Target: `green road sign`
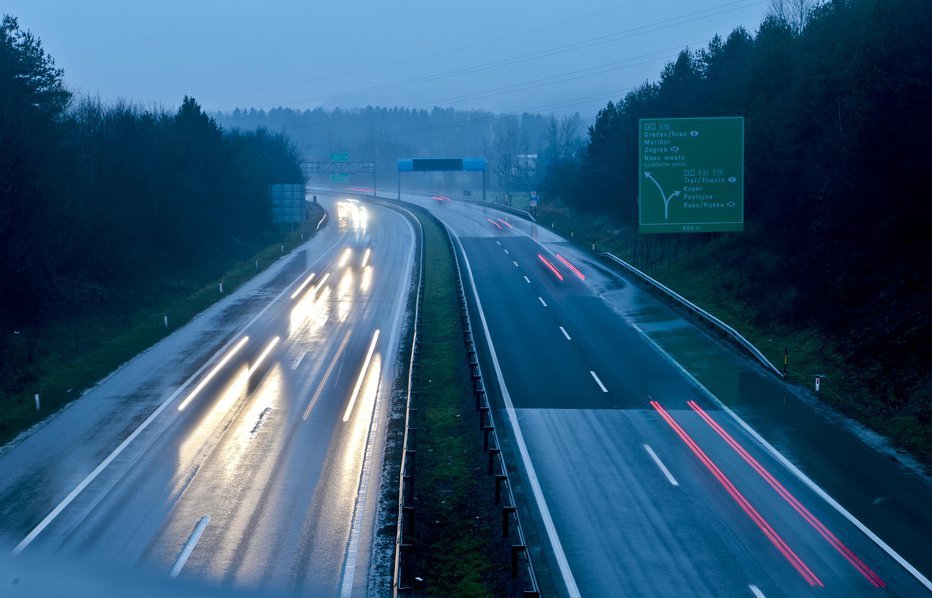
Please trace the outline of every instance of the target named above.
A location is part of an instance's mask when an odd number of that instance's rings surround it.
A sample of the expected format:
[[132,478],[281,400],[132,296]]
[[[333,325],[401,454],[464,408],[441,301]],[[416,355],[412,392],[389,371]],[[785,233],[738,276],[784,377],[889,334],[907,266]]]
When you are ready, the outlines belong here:
[[349,154],[344,152],[339,153],[331,153],[331,162],[349,162]]
[[740,117],[690,118],[642,119],[639,123],[639,230],[643,233],[702,232],[727,232],[742,231],[744,223],[744,119]]
[[348,182],[350,179],[350,173],[331,173],[330,178],[332,182]]

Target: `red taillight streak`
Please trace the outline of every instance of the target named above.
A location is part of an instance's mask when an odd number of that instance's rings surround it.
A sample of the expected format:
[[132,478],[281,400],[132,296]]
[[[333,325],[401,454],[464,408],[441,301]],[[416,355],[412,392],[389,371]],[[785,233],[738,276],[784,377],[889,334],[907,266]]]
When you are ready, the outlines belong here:
[[547,266],[561,282],[564,278],[555,266],[540,254],[538,254],[538,258]]
[[650,403],[714,476],[744,511],[755,523],[775,546],[811,586],[823,587],[823,583],[793,551],[782,538],[756,510],[686,432],[675,421],[657,401],[650,401]]
[[495,221],[491,219],[487,219],[489,222],[496,226],[499,230],[503,230],[501,226]]
[[585,281],[585,276],[574,266],[569,262],[561,255],[557,254],[556,258],[563,263],[581,279]]
[[783,498],[841,554],[856,568],[876,587],[886,587],[886,583],[862,561],[812,514],[777,480],[726,431],[693,401],[688,401],[688,405],[734,449],[754,470],[758,472],[779,495]]
[[498,221],[506,226],[510,229],[513,229],[513,226],[508,223],[508,222],[501,219],[497,219]]

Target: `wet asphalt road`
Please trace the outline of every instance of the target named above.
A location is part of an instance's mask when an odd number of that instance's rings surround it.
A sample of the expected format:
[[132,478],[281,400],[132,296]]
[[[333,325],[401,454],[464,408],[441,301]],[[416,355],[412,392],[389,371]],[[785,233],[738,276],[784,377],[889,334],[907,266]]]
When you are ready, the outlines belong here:
[[343,202],[321,196],[331,218],[321,233],[268,272],[108,378],[70,408],[0,455],[0,532],[4,541],[24,555],[47,554],[53,559],[89,561],[97,565],[139,567],[162,575],[244,589],[282,590],[292,595],[366,595],[379,475],[384,439],[384,424],[413,262],[414,230],[404,216],[383,207]]
[[[543,590],[560,595],[788,595],[923,595],[929,590],[907,567],[929,574],[931,493],[928,484],[844,427],[812,410],[796,396],[805,393],[777,381],[756,364],[726,348],[620,276],[608,272],[597,259],[537,224],[475,204],[404,197],[433,211],[459,238],[481,307],[473,317],[476,338],[484,338],[483,318],[494,352],[487,349],[483,365],[487,379],[498,380],[496,424],[507,432],[507,451],[522,509],[528,513],[530,542],[544,547],[537,556]],[[878,545],[871,534],[890,544],[902,562]],[[875,496],[892,496],[897,504],[876,506]],[[561,282],[538,255],[543,255],[564,276]],[[851,508],[850,519],[834,505]]]

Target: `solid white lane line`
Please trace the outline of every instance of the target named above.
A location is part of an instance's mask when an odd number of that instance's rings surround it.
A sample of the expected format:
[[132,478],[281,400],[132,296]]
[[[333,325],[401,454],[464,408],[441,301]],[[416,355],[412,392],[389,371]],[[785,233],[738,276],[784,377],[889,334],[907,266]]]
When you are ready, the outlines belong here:
[[515,261],[513,261],[513,263],[515,267],[519,267],[518,263]]
[[764,593],[755,585],[751,584],[749,588],[756,598],[766,598]]
[[653,450],[648,444],[643,444],[643,446],[649,455],[667,479],[674,487],[679,485],[676,479],[672,475]]
[[209,516],[204,516],[199,521],[184,548],[178,557],[170,573],[170,577],[176,578],[180,573],[194,549],[209,521]]
[[567,340],[572,340],[570,336],[563,326],[559,326],[559,328]]
[[590,373],[593,378],[603,392],[607,393],[608,391],[607,389],[594,371],[590,371]]
[[524,279],[529,285],[531,281],[529,279],[525,274]]
[[305,357],[308,353],[307,349],[300,354],[300,355],[293,364],[292,368],[290,369],[295,370],[299,367],[299,366]]
[[652,345],[659,353],[665,356],[689,380],[724,412],[728,414],[734,421],[762,446],[782,465],[804,484],[869,538],[889,556],[905,569],[928,590],[932,591],[932,582],[858,519],[848,511],[830,495],[791,462],[753,428],[712,393],[694,376],[680,364],[665,350],[635,323],[631,322],[631,326],[635,328],[648,343]]
[[530,458],[513,402],[507,388],[494,345],[492,341],[469,261],[459,237],[454,237],[465,264],[473,295],[489,350],[491,359],[511,427],[513,431],[517,448],[526,472],[535,501],[553,551],[554,556],[570,598],[580,598],[581,595],[563,549],[533,464]]
[[542,297],[538,297],[539,300],[541,304],[545,307],[547,307],[547,304]]
[[306,421],[324,389],[334,368],[338,362],[341,363],[340,358],[347,344],[352,331],[348,331],[345,336],[341,344],[334,355],[327,369],[323,375],[316,390],[303,415],[301,420]]
[[[143,432],[160,413],[171,403],[223,353],[234,344],[235,336],[229,341],[199,368],[177,389],[145,420],[102,462],[73,490],[13,549],[12,554],[19,554],[88,486],[92,483],[107,466],[121,454],[130,443]],[[247,323],[239,331],[245,331],[253,324],[287,292],[291,285],[288,285]],[[327,255],[341,240],[337,240],[321,256]]]

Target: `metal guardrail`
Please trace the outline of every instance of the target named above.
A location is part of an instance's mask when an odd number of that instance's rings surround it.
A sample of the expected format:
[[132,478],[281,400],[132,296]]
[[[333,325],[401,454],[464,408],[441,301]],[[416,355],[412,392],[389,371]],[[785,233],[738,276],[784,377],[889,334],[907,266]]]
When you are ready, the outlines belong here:
[[461,201],[468,201],[478,205],[503,211],[527,218],[536,223],[536,218],[531,213],[526,210],[492,202],[469,198],[465,198]]
[[393,572],[393,596],[397,596],[399,591],[411,588],[402,584],[403,551],[411,550],[412,544],[405,542],[405,530],[413,527],[413,512],[406,511],[414,507],[408,503],[413,502],[413,491],[410,491],[414,473],[414,452],[411,450],[409,461],[409,443],[412,432],[417,430],[411,426],[413,416],[417,412],[412,407],[414,373],[419,346],[420,316],[423,304],[423,286],[425,259],[424,254],[424,238],[422,225],[411,211],[392,204],[393,209],[403,210],[419,227],[419,269],[413,323],[413,330],[407,380],[405,418],[401,460],[399,472],[398,513],[396,528],[395,553]]
[[627,262],[608,252],[598,253],[600,257],[606,258],[618,265],[660,291],[725,334],[755,357],[761,364],[782,379],[784,375],[775,365],[764,356],[762,352],[732,327],[713,315],[704,310]]
[[[505,485],[509,504],[502,507],[503,536],[510,536],[509,518],[513,515],[518,543],[511,546],[511,576],[514,581],[518,576],[518,556],[523,554],[532,589],[524,591],[523,596],[527,598],[540,596],[539,587],[512,489],[507,472],[507,467],[494,421],[473,335],[465,289],[457,252],[450,229],[444,225],[456,269],[458,295],[461,307],[461,318],[476,407],[479,414],[479,427],[484,433],[484,449],[488,454],[488,475],[495,475],[495,496],[496,504],[501,504],[501,487]],[[499,473],[495,473],[495,462]]]

